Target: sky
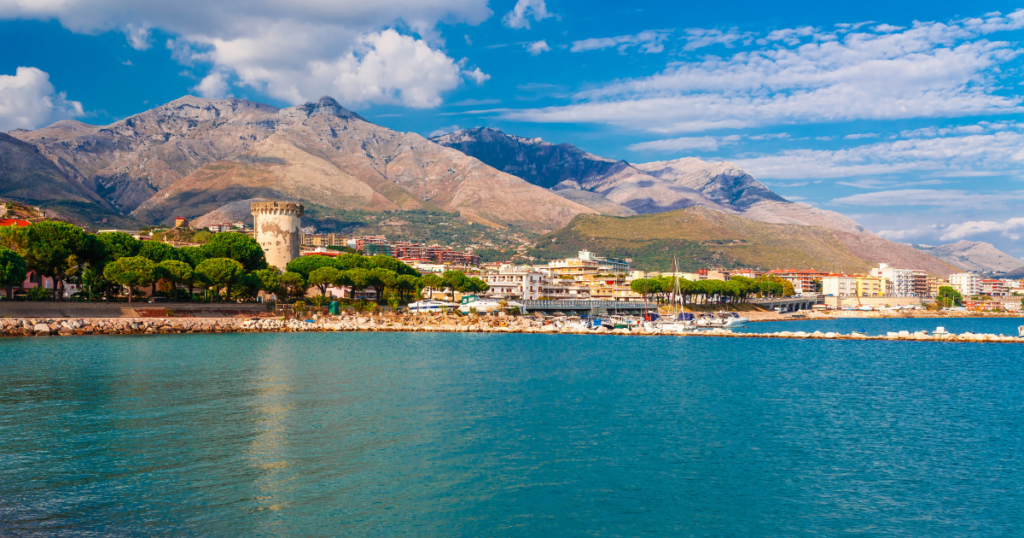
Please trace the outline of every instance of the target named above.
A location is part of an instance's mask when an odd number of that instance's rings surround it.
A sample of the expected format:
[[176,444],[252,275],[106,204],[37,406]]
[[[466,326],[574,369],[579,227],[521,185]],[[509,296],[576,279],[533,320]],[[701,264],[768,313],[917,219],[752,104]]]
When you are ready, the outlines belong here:
[[846,215],[889,240],[937,245],[963,240],[985,241],[1024,259],[1024,70],[1024,5],[1000,1],[861,2],[633,2],[534,0],[339,0],[178,0],[169,3],[128,0],[0,0],[0,131],[40,127],[64,118],[105,125],[186,95],[245,98],[284,107],[330,95],[376,124],[428,136],[470,127],[489,126],[511,134],[573,144],[596,155],[638,163],[687,157],[731,161],[788,199]]

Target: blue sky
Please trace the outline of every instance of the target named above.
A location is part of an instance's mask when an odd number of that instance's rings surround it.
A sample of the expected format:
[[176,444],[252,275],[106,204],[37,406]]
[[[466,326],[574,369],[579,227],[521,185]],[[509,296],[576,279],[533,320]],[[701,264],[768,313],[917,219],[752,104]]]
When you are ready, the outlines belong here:
[[123,0],[0,0],[0,130],[38,127],[66,117],[103,125],[187,94],[217,97],[232,95],[288,107],[328,94],[382,126],[426,135],[460,127],[490,126],[519,135],[573,144],[599,155],[639,162],[694,156],[709,160],[731,160],[787,198],[846,214],[887,239],[938,244],[964,239],[989,241],[1012,254],[1023,257],[1024,142],[1022,53],[1024,45],[1024,6],[1003,2],[729,2],[563,2],[555,0],[380,0],[376,2],[193,0],[148,4]]

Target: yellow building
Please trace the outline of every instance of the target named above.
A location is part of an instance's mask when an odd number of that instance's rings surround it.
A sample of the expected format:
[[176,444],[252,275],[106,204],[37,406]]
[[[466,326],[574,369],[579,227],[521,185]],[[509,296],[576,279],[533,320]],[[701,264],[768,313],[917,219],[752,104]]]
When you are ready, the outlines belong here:
[[858,296],[865,297],[875,297],[884,296],[886,288],[884,280],[882,277],[858,276],[856,278],[856,292]]
[[587,275],[593,275],[598,274],[600,265],[597,261],[577,259],[567,259],[550,261],[548,265],[548,269],[551,274],[556,277],[565,276],[575,277]]

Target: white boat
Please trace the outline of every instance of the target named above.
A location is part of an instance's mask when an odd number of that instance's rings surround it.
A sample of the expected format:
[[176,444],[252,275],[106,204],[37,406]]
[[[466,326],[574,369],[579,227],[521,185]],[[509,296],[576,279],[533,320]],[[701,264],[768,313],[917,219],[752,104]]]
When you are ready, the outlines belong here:
[[495,312],[516,307],[523,308],[520,303],[513,301],[499,301],[495,299],[485,298],[480,298],[474,295],[463,296],[461,304],[458,308],[459,312],[466,314],[474,312],[483,314]]
[[419,314],[427,313],[450,312],[458,305],[451,303],[429,299],[428,299],[426,300],[422,300],[411,303],[408,306],[410,313]]
[[1019,326],[1018,328],[1019,336],[1024,337],[1024,326]]
[[732,312],[723,312],[718,315],[720,319],[724,320],[724,327],[733,327],[743,325],[749,322],[748,318],[741,316],[736,313]]

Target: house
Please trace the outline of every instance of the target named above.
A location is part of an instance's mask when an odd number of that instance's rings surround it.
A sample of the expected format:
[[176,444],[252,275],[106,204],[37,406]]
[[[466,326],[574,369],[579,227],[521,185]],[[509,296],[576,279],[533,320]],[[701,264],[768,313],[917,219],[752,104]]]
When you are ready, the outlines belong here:
[[822,287],[822,293],[827,296],[841,297],[854,296],[858,294],[858,280],[857,276],[853,275],[835,273],[821,277]]
[[175,228],[186,228],[189,226],[189,222],[184,217],[176,216],[174,220],[175,224],[174,225]]

